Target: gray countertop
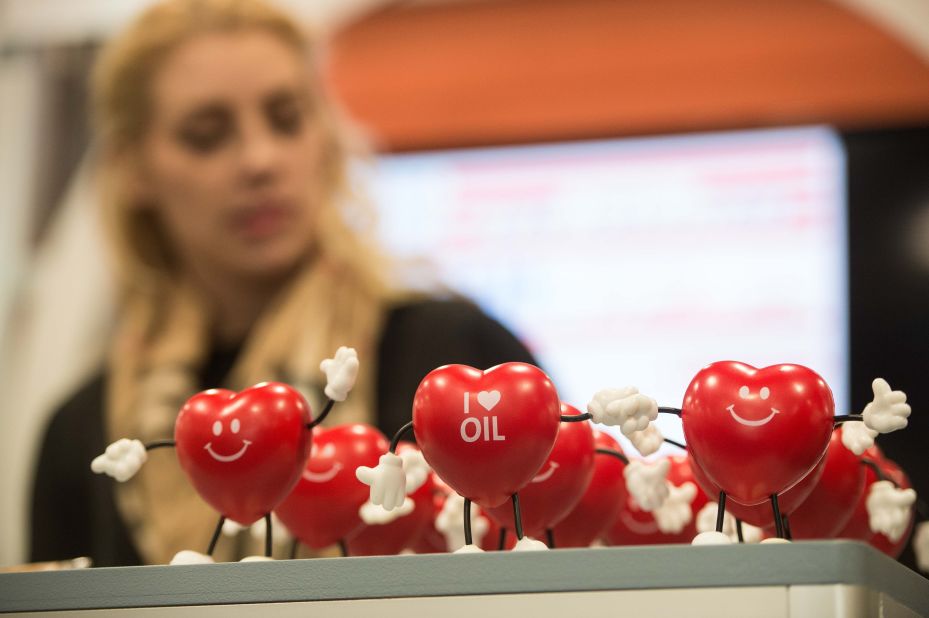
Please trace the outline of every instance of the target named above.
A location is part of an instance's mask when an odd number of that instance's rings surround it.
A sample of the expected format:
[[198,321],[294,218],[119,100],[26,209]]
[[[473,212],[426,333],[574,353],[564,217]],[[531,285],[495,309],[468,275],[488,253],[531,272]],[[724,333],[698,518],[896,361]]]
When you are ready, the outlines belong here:
[[774,545],[690,546],[653,546],[458,555],[441,554],[362,558],[339,558],[185,566],[161,566],[106,568],[51,572],[0,574],[0,612],[222,604],[541,592],[835,584],[862,585],[887,594],[921,615],[929,615],[929,581],[864,544],[842,541]]

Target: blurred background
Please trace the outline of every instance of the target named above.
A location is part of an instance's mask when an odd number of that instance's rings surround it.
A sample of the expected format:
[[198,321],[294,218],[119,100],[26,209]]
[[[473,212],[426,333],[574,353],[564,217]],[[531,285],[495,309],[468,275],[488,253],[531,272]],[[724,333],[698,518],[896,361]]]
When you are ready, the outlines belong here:
[[[692,375],[709,362],[731,358],[759,366],[784,362],[804,363],[823,375],[835,392],[838,414],[859,412],[871,398],[870,382],[878,375],[909,394],[913,407],[910,429],[878,442],[913,478],[917,491],[929,496],[922,444],[929,436],[929,8],[924,0],[783,0],[747,3],[736,0],[435,0],[408,2],[373,0],[284,1],[301,19],[331,34],[327,79],[349,113],[366,130],[377,155],[357,172],[380,212],[382,239],[397,254],[430,259],[447,283],[473,298],[525,340],[558,385],[562,398],[582,408],[595,389],[632,382],[663,405],[678,406]],[[111,273],[106,268],[86,160],[91,149],[86,98],[88,71],[101,42],[149,3],[144,0],[0,0],[0,497],[0,566],[24,561],[29,490],[40,436],[52,409],[101,363],[113,309]],[[682,439],[678,419],[663,424],[666,436]]]

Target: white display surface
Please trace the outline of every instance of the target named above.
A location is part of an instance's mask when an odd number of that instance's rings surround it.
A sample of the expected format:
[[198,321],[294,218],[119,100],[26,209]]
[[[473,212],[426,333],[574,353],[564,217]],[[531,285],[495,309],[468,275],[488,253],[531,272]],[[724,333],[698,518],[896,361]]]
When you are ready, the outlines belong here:
[[[845,157],[836,133],[824,128],[802,128],[389,155],[378,158],[371,186],[380,213],[383,239],[393,253],[432,260],[442,281],[471,298],[519,335],[553,378],[564,400],[581,408],[600,387],[634,384],[666,406],[680,406],[686,386],[701,367],[718,360],[739,360],[757,366],[788,362],[804,364],[821,374],[834,391],[838,414],[848,413],[848,319]],[[661,418],[664,435],[681,439],[679,419]]]

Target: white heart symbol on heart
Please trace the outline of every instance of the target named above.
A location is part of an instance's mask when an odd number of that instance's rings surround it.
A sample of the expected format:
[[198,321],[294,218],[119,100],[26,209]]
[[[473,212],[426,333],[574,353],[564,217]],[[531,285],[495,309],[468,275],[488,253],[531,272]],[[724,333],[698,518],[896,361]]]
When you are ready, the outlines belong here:
[[477,394],[478,403],[488,411],[489,411],[498,404],[501,398],[500,392],[496,390],[492,391],[482,391]]

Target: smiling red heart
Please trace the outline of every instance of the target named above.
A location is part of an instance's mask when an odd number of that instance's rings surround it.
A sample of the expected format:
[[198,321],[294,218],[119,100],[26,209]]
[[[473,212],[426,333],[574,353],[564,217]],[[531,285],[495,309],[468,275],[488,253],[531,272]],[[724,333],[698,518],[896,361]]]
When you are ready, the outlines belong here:
[[374,466],[389,446],[387,439],[375,428],[362,424],[349,424],[326,429],[319,427],[314,429],[314,452],[292,492],[275,510],[280,520],[304,544],[315,549],[326,547],[343,539],[363,525],[358,509],[368,500],[369,488],[356,479],[355,470],[358,466]]
[[687,444],[694,461],[715,485],[736,501],[746,505],[754,505],[769,500],[771,495],[782,493],[803,479],[822,458],[828,446],[834,423],[834,404],[831,390],[819,375],[804,366],[785,364],[758,369],[742,363],[727,361],[710,364],[697,374],[686,391],[682,408],[682,423]]
[[221,514],[243,525],[249,525],[271,512],[295,485],[311,450],[311,436],[305,425],[310,421],[310,407],[298,392],[285,384],[271,382],[259,384],[238,393],[223,389],[211,389],[192,396],[182,408],[175,423],[175,439],[179,463],[202,498]]

